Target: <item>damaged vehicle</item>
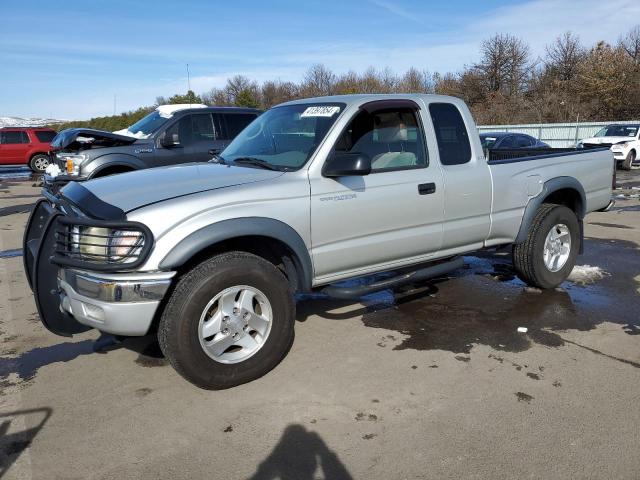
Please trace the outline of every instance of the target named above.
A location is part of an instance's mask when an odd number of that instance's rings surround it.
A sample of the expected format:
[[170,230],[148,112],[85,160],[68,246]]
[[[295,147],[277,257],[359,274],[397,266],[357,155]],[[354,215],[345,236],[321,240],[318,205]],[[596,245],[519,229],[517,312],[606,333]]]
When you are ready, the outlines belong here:
[[25,229],[24,264],[42,323],[55,334],[68,336],[92,328],[115,335],[140,336],[155,333],[165,357],[184,378],[204,389],[222,389],[249,382],[269,372],[285,357],[294,340],[296,293],[319,292],[334,298],[358,300],[362,295],[444,275],[464,265],[462,255],[489,247],[512,246],[514,269],[526,284],[543,289],[555,288],[567,278],[583,248],[583,219],[588,212],[610,207],[615,163],[607,148],[502,160],[487,161],[470,111],[461,99],[440,95],[404,94],[396,95],[350,95],[296,100],[271,108],[250,125],[213,162],[152,169],[67,185],[36,205]]
[[602,128],[593,137],[580,140],[577,145],[578,149],[599,148],[607,147],[611,149],[618,166],[624,170],[630,170],[634,166],[640,166],[640,124],[612,124]]
[[162,105],[130,127],[113,133],[99,130],[76,128],[62,131],[52,140],[50,154],[51,165],[47,170],[43,181],[51,188],[56,189],[70,181],[79,181],[142,169],[191,162],[207,161],[226,147],[232,139],[262,112],[256,109],[232,107],[209,107],[197,104]]

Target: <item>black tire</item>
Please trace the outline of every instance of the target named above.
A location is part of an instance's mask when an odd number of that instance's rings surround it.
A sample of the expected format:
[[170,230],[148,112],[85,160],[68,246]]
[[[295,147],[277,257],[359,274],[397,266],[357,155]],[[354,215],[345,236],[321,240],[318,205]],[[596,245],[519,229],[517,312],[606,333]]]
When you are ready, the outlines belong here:
[[[570,274],[575,264],[580,247],[579,221],[575,213],[565,206],[552,204],[543,204],[539,209],[534,217],[528,236],[524,242],[513,246],[513,263],[519,278],[531,286],[544,289],[554,288],[561,284]],[[568,259],[563,267],[556,272],[551,272],[544,264],[544,246],[546,238],[553,227],[562,223],[568,227],[571,240],[571,246]]]
[[[273,264],[255,255],[243,252],[228,252],[213,257],[199,264],[181,278],[166,305],[159,324],[158,335],[160,347],[170,363],[180,375],[200,388],[213,390],[229,388],[257,379],[273,369],[286,355],[294,340],[295,305],[292,291],[286,278]],[[254,354],[240,363],[227,364],[218,362],[207,355],[200,343],[198,332],[200,317],[208,302],[216,295],[226,289],[238,285],[246,285],[259,289],[267,298],[273,311],[273,321],[269,335],[261,348]]]
[[635,162],[636,154],[635,150],[631,150],[628,154],[626,158],[622,163],[621,168],[624,170],[631,170],[632,164]]
[[50,163],[49,157],[45,154],[36,154],[30,159],[29,163],[29,167],[33,172],[38,173],[44,173],[45,169]]

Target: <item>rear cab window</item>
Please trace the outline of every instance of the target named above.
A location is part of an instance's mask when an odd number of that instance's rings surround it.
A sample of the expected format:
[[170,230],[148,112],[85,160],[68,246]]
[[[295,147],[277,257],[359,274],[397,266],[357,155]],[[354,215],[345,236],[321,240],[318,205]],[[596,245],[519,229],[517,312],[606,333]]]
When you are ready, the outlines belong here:
[[430,103],[429,108],[430,115],[434,127],[440,159],[442,165],[460,165],[470,162],[472,155],[468,132],[460,111],[455,105],[448,103]]

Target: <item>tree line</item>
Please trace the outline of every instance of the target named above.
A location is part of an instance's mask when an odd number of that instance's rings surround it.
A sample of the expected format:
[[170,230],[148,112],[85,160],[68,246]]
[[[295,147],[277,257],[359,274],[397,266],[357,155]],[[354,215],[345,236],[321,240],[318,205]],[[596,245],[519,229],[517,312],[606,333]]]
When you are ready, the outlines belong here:
[[[259,83],[243,75],[237,75],[228,79],[224,87],[212,89],[199,95],[192,92],[157,98],[156,105],[171,103],[204,103],[208,105],[253,107],[264,109],[291,99],[330,95],[360,93],[436,93],[456,96],[466,101],[479,124],[547,123],[586,121],[615,121],[640,118],[640,25],[636,25],[613,45],[602,41],[589,47],[584,46],[577,35],[567,31],[547,45],[543,55],[534,57],[528,44],[512,34],[497,34],[481,42],[478,63],[464,66],[459,72],[435,73],[413,67],[400,75],[387,68],[381,70],[371,67],[362,73],[351,71],[338,75],[324,65],[317,63],[308,69],[300,82],[271,80]],[[87,121],[70,122],[55,126],[58,130],[63,128],[82,127],[116,130],[130,125],[153,109],[155,105],[113,116],[93,118]]]

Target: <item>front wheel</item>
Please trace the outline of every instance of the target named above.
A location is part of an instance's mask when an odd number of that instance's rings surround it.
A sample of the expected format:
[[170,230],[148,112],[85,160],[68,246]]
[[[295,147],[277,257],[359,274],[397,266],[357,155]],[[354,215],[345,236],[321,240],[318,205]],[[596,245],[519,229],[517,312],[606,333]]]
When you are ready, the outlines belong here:
[[273,264],[255,255],[242,252],[230,252],[215,256],[198,265],[182,277],[171,296],[161,317],[158,334],[161,349],[177,372],[194,384],[205,389],[224,389],[257,379],[271,370],[283,359],[292,344],[294,335],[295,311],[293,296],[287,279]]
[[631,150],[628,154],[626,158],[622,163],[622,169],[625,170],[631,170],[631,168],[634,162],[635,162],[636,154],[635,150]]
[[43,154],[37,154],[32,157],[29,162],[29,166],[32,171],[36,173],[44,173],[47,167],[50,163],[50,160],[48,156]]
[[575,264],[580,245],[579,223],[576,214],[570,209],[562,205],[548,204],[543,204],[539,209],[534,218],[527,238],[523,243],[514,245],[513,250],[513,263],[519,277],[528,284],[535,287],[546,289],[554,288],[561,284],[570,274]]

